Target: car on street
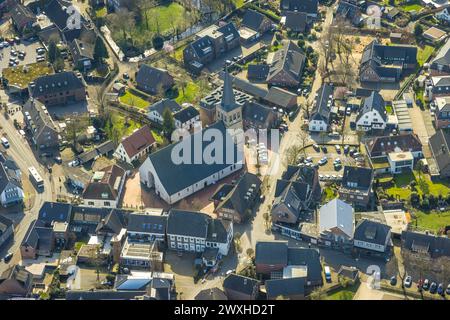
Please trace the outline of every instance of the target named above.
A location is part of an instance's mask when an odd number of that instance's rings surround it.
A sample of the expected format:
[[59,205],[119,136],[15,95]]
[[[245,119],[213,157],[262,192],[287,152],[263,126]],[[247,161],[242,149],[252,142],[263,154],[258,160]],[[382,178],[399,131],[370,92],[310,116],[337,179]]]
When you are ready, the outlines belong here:
[[76,159],[68,163],[68,166],[71,167],[75,167],[79,165],[80,164],[78,160],[79,159]]
[[390,279],[390,285],[392,286],[396,286],[397,284],[397,278],[396,276],[392,276]]
[[330,268],[329,266],[325,266],[324,268],[325,278],[327,282],[331,282],[332,281]]
[[412,278],[411,276],[407,276],[404,281],[404,285],[406,288],[410,288],[412,285]]
[[321,158],[318,162],[319,165],[325,165],[328,161],[327,157],[322,157],[324,158]]
[[350,116],[352,111],[351,107],[350,106],[346,108],[346,116]]
[[437,290],[438,285],[434,282],[432,282],[430,286],[429,292],[432,294],[435,294]]
[[425,279],[422,285],[422,287],[424,290],[428,290],[429,289],[429,285],[430,285],[429,279]]
[[9,263],[7,262],[11,261],[12,257],[13,257],[13,253],[11,252],[9,253],[7,253],[4,257],[4,259],[3,259],[5,263]]
[[227,276],[235,272],[235,270],[233,269],[228,270],[225,274],[227,275],[225,276]]

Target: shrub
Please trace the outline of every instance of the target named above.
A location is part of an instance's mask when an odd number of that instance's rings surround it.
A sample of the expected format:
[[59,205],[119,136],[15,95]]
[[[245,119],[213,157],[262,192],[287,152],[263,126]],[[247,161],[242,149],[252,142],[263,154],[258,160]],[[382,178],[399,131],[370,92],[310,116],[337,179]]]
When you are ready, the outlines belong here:
[[161,50],[163,47],[164,43],[164,39],[160,36],[156,35],[158,36],[156,36],[152,39],[153,47],[157,50]]

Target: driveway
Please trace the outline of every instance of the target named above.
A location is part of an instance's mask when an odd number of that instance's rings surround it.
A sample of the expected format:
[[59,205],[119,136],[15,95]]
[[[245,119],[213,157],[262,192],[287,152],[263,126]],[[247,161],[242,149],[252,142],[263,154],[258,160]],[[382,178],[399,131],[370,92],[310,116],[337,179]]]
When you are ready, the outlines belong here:
[[423,147],[424,157],[427,158],[431,156],[431,152],[428,145],[429,137],[435,134],[435,129],[432,123],[432,119],[429,110],[422,111],[414,102],[414,108],[408,108],[412,124],[413,130],[418,136],[421,142]]

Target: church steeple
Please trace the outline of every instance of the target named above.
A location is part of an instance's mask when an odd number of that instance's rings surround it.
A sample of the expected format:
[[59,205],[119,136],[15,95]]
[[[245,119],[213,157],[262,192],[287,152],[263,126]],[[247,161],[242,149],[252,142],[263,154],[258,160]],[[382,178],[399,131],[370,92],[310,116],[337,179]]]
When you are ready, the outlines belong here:
[[232,83],[232,79],[228,71],[228,67],[226,65],[224,73],[224,79],[223,92],[222,97],[221,106],[224,111],[228,112],[234,109],[239,106],[235,103],[235,98]]
[[237,129],[242,129],[242,107],[240,104],[236,103],[232,83],[232,78],[229,73],[227,67],[225,67],[223,79],[224,82],[221,102],[216,107],[216,120],[223,121],[226,127],[226,128]]

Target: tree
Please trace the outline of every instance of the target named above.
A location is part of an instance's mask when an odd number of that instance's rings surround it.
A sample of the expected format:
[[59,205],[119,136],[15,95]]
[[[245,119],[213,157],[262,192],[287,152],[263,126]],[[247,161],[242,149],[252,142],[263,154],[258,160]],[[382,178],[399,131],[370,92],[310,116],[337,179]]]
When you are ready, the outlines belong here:
[[417,37],[421,36],[423,33],[423,28],[421,24],[420,23],[416,23],[414,29],[414,35]]
[[55,39],[51,38],[49,42],[47,56],[48,61],[53,64],[57,59],[61,57],[61,55],[56,43]]
[[96,40],[94,50],[94,60],[98,63],[104,62],[103,61],[103,59],[105,59],[109,57],[109,55],[106,47],[101,37],[99,35]]
[[126,34],[127,30],[131,30],[134,27],[135,23],[134,14],[126,9],[127,8],[120,8],[114,13],[107,16],[107,19],[112,27],[114,27],[121,31],[123,39],[126,39]]
[[254,251],[252,248],[248,248],[246,251],[247,256],[251,258],[252,257],[253,257],[255,252]]
[[163,112],[163,131],[167,138],[169,138],[174,130],[175,130],[175,124],[173,116],[171,111],[169,110],[171,109],[166,108]]
[[313,300],[323,300],[326,296],[325,292],[323,288],[324,287],[320,287],[316,289],[310,294],[310,299]]

